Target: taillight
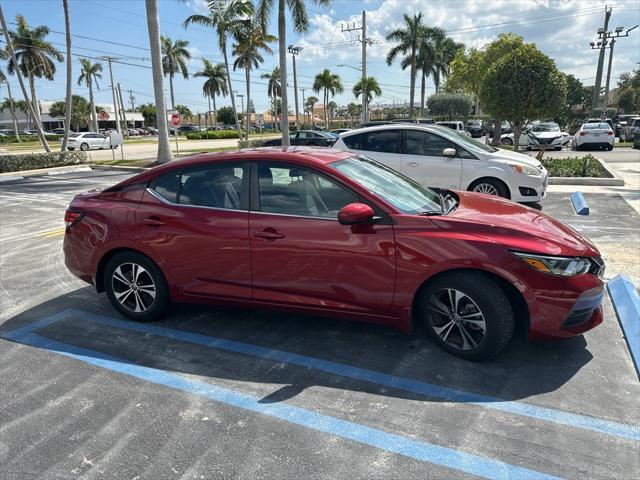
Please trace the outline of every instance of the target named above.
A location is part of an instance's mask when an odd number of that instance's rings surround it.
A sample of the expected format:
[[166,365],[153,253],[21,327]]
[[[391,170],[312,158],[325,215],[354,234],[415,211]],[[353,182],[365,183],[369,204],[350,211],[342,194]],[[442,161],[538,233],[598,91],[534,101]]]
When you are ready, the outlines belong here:
[[608,133],[607,131],[608,135],[612,135],[615,133],[612,131],[608,131]]
[[580,131],[580,136],[582,136],[586,135],[586,132],[582,131],[581,133]]
[[66,228],[70,228],[76,224],[85,216],[84,212],[73,211],[68,209],[65,213],[64,220]]

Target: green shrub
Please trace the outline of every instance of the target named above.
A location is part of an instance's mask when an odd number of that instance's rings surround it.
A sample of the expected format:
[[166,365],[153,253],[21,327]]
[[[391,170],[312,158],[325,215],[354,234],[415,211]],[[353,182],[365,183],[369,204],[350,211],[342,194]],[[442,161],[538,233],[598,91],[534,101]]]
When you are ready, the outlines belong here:
[[240,150],[241,149],[254,148],[258,148],[266,146],[265,145],[265,141],[260,139],[252,139],[250,140],[241,140],[238,142]]
[[541,162],[548,171],[550,177],[583,177],[584,171],[586,166],[586,177],[606,178],[610,178],[610,176],[599,161],[593,156],[589,154],[581,157],[557,158],[543,158]]
[[234,130],[218,130],[216,131],[210,131],[192,132],[186,134],[186,138],[190,140],[217,139],[233,139],[238,138],[238,133]]
[[63,166],[81,164],[87,163],[87,153],[80,151],[66,152],[36,153],[0,155],[0,173],[20,171]]
[[[0,136],[0,144],[19,143],[38,141],[38,137],[35,135],[20,135],[20,141],[18,142],[14,136]],[[53,135],[45,135],[48,142],[56,141],[62,138],[64,135],[51,134]]]

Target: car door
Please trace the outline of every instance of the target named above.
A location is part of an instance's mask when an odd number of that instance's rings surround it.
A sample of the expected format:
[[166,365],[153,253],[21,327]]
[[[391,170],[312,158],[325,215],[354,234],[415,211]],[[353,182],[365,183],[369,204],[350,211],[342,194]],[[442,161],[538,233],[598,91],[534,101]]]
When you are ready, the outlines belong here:
[[154,181],[146,191],[137,211],[137,221],[142,237],[170,273],[173,283],[185,295],[249,299],[251,295],[251,267],[249,258],[250,250],[248,235],[248,173],[242,163],[216,163],[200,167],[194,167],[167,174]]
[[360,133],[343,137],[343,141],[350,151],[361,154],[378,161],[398,171],[401,170],[402,159],[400,146],[401,140],[401,129],[395,128],[386,129],[383,129]]
[[390,220],[385,217],[379,224],[342,226],[337,219],[338,210],[348,203],[363,202],[354,192],[332,179],[311,169],[288,164],[255,162],[252,177],[252,203],[249,221],[254,299],[259,301],[301,305],[312,308],[349,310],[354,312],[384,314],[390,311],[395,287],[395,262],[393,229]]
[[307,132],[296,132],[296,133],[290,140],[291,145],[295,145],[297,146],[306,144]]
[[443,155],[443,150],[447,148],[459,148],[447,139],[434,133],[423,130],[406,129],[403,142],[402,165],[401,172],[425,186],[442,187],[456,189],[460,188],[462,173],[462,159],[457,155],[453,157],[447,157]]

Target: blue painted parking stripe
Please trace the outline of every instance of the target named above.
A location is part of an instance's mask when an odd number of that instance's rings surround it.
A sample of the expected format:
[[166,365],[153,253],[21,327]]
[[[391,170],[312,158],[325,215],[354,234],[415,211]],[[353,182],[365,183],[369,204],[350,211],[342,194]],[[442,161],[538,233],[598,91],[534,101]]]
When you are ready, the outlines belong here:
[[364,444],[421,461],[464,472],[489,479],[547,480],[560,478],[554,476],[473,454],[413,439],[301,408],[280,403],[263,404],[255,397],[188,378],[161,370],[125,362],[114,357],[104,355],[95,351],[51,340],[32,333],[23,332],[17,335],[13,331],[10,338],[27,345],[52,351],[85,363],[161,385],[228,405],[258,413],[304,427]]
[[633,440],[640,441],[640,427],[568,412],[515,401],[508,401],[494,397],[463,391],[345,364],[245,343],[178,330],[150,324],[144,324],[120,320],[79,310],[70,309],[60,313],[68,316],[75,315],[104,325],[147,333],[172,339],[271,360],[314,369],[354,379],[454,402],[470,404],[567,426],[588,430]]
[[640,379],[640,295],[629,278],[623,275],[617,275],[606,284],[617,316],[622,329],[637,373]]

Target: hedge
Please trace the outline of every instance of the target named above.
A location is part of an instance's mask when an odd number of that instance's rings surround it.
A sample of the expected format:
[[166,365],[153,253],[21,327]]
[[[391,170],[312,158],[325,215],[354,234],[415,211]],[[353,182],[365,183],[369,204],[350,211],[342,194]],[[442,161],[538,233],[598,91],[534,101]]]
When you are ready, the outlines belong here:
[[[0,136],[0,144],[17,143],[21,143],[25,142],[40,141],[36,135],[24,135],[20,134],[19,138],[21,138],[19,142],[16,139],[14,135],[8,136]],[[48,142],[60,140],[63,136],[63,135],[52,134],[44,136]]]
[[0,173],[20,171],[80,164],[85,164],[87,161],[87,153],[80,151],[69,151],[65,152],[37,153],[0,155]]
[[258,148],[266,146],[265,145],[265,141],[260,139],[254,139],[250,140],[239,140],[238,144],[240,149],[254,148]]
[[550,177],[584,177],[609,178],[610,176],[597,158],[589,154],[582,157],[552,158],[553,157],[544,158],[540,161],[548,171]]
[[189,133],[186,134],[186,138],[189,140],[218,139],[233,139],[238,138],[238,132],[234,130],[218,130],[216,131],[205,131]]

